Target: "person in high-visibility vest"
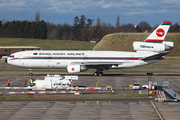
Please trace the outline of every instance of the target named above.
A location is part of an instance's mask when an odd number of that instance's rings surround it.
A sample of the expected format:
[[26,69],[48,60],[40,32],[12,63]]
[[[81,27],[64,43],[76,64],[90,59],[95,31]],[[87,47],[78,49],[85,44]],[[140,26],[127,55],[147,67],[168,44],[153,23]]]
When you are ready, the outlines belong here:
[[31,78],[31,88],[33,84],[33,80]]
[[33,83],[35,80],[36,79],[32,79]]
[[33,81],[31,78],[29,81],[30,83],[31,88],[32,87]]
[[8,87],[10,87],[10,80],[8,80]]

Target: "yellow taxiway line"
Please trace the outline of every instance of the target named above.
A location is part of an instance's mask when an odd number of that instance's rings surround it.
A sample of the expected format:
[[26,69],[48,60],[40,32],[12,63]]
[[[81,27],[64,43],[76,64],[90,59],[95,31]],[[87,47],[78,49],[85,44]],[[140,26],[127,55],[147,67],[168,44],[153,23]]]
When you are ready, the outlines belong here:
[[98,80],[95,87],[97,87],[99,82],[99,78]]
[[151,103],[155,110],[161,120],[163,120],[163,119],[159,112],[155,106],[152,100],[151,99]]
[[169,81],[170,81],[178,87],[180,88],[180,86],[176,84],[176,83],[169,79]]

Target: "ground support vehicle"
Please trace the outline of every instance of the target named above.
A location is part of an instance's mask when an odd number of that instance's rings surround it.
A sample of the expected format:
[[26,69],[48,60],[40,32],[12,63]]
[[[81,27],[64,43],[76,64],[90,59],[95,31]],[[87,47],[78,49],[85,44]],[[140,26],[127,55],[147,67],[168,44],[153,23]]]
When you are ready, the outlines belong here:
[[142,89],[149,89],[147,88],[152,89],[159,89],[157,88],[161,87],[161,85],[159,81],[149,81],[149,87],[147,83],[147,85],[142,85]]
[[[154,100],[160,102],[171,101],[180,101],[180,96],[172,89],[171,88],[169,85],[169,81],[163,81],[162,86],[160,91],[158,91],[158,95],[159,93],[158,98],[157,98]],[[168,100],[166,97],[166,96],[170,98]]]
[[141,85],[138,83],[134,83],[132,89],[135,89],[133,90],[137,89],[137,90],[141,89]]

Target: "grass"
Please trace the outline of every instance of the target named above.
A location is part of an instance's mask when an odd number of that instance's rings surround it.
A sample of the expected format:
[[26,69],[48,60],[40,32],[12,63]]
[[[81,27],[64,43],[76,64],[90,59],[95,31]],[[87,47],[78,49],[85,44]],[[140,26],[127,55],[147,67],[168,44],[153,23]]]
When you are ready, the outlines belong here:
[[36,100],[51,99],[49,100],[58,99],[85,99],[100,98],[147,98],[147,94],[88,94],[78,95],[70,94],[66,95],[63,94],[59,95],[14,95],[0,96],[0,100]]
[[155,63],[143,66],[144,67],[180,67],[180,56],[165,56],[164,60],[163,60],[159,62]]
[[39,39],[33,39],[17,38],[0,38],[0,46],[35,46],[40,47],[44,50],[92,50],[96,44],[97,43],[92,43],[83,41],[79,41],[65,40],[55,40]]
[[[106,70],[102,72],[105,74],[145,74],[151,72],[149,73],[160,74],[180,74],[180,70],[144,70],[128,69],[111,69],[107,71]],[[41,74],[67,74],[67,73],[66,69],[37,69],[39,70],[35,69],[34,68],[33,73],[34,75]],[[3,75],[7,75],[11,74],[16,75],[16,74],[23,75],[27,75],[29,74],[29,70],[27,69],[0,69],[0,74]],[[84,72],[78,73],[74,73],[78,75],[79,74],[92,74],[97,70],[93,69],[90,69]]]
[[[105,50],[122,51],[134,51],[132,47],[133,42],[136,41],[142,41],[142,42],[151,34],[149,33],[116,33],[112,34],[109,34],[103,37],[101,41],[95,46],[93,50]],[[180,45],[179,47],[180,41],[180,33],[168,33],[165,39],[165,41],[170,41],[174,42],[174,48],[172,49],[170,54],[167,55],[169,56],[179,56],[180,54]]]

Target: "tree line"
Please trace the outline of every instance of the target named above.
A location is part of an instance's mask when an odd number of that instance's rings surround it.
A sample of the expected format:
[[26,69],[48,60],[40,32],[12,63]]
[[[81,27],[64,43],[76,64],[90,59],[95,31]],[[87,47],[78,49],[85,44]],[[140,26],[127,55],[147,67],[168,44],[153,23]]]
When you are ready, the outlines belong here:
[[[70,40],[78,40],[82,41],[99,40],[107,34],[114,33],[119,33],[134,32],[132,33],[141,32],[152,32],[155,28],[159,26],[159,24],[158,24],[153,27],[150,26],[148,22],[144,21],[140,22],[138,25],[134,26],[134,25],[130,23],[126,24],[121,24],[120,26],[120,19],[118,14],[115,26],[115,27],[109,23],[101,23],[100,18],[98,17],[95,25],[93,27],[92,25],[94,21],[94,19],[85,19],[87,18],[83,15],[81,15],[80,18],[78,16],[74,17],[74,22],[73,26],[66,24],[67,23],[62,24],[58,24],[56,25],[52,23],[47,23],[48,31],[47,35],[47,39],[51,39]],[[171,25],[169,32],[180,32],[180,25],[177,23],[173,25]]]
[[45,23],[42,19],[42,21],[35,22],[23,21],[17,21],[13,20],[15,21],[9,22],[7,21],[3,26],[1,20],[0,23],[0,37],[4,37],[17,38],[33,38],[46,39],[47,37],[47,26],[46,21]]
[[[0,37],[24,38],[31,38],[48,39],[69,40],[87,41],[94,40],[99,40],[104,36],[107,34],[111,33],[132,32],[152,32],[159,24],[155,25],[157,26],[152,27],[145,21],[140,22],[138,25],[134,26],[134,25],[130,23],[126,24],[121,24],[120,26],[120,19],[118,14],[115,26],[115,27],[109,23],[101,23],[101,21],[99,17],[97,18],[96,25],[92,26],[94,21],[94,19],[88,19],[83,15],[74,17],[74,23],[73,25],[65,24],[67,23],[61,24],[55,24],[43,21],[42,19],[40,22],[40,17],[39,12],[36,12],[35,19],[35,21],[27,21],[29,20],[21,21],[15,21],[15,20],[11,22],[8,21],[4,23],[3,24],[1,20],[0,23]],[[171,26],[169,32],[180,32],[180,26],[177,22],[176,24],[172,25]]]

